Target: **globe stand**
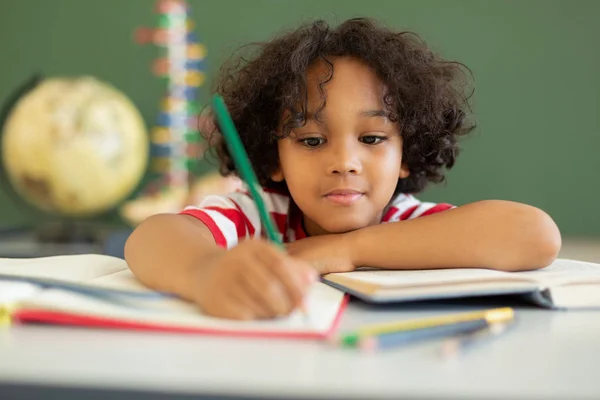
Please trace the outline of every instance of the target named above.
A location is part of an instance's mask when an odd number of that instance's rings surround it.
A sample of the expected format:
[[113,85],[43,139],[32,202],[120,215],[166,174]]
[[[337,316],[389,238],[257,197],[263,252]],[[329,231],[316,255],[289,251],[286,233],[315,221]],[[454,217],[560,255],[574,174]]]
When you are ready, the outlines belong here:
[[[124,245],[129,233],[107,226],[99,226],[88,221],[58,221],[39,222],[34,226],[24,226],[16,228],[0,230],[0,257],[18,258],[44,257],[49,256],[79,254],[105,254],[110,249],[110,254],[124,258]],[[120,234],[117,238],[115,232]]]

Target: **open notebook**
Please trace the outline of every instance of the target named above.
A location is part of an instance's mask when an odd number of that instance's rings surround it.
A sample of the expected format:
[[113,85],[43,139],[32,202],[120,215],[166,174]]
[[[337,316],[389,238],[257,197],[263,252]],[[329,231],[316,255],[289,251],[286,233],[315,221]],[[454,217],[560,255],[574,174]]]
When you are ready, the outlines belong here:
[[33,322],[112,328],[158,330],[197,333],[254,336],[310,338],[325,338],[335,331],[347,300],[343,293],[320,282],[315,284],[306,300],[306,315],[298,311],[284,318],[248,322],[219,319],[204,315],[194,305],[169,295],[149,290],[135,279],[124,260],[108,256],[90,254],[24,259],[0,259],[0,307],[4,306],[5,312],[9,312],[13,321],[22,323]]
[[322,280],[331,285],[366,301],[375,303],[398,302],[509,294],[521,294],[538,305],[549,308],[600,308],[600,264],[562,259],[558,259],[549,267],[539,270],[520,272],[504,272],[485,269],[446,269],[413,271],[409,270],[378,270],[368,269],[351,272],[327,274]]

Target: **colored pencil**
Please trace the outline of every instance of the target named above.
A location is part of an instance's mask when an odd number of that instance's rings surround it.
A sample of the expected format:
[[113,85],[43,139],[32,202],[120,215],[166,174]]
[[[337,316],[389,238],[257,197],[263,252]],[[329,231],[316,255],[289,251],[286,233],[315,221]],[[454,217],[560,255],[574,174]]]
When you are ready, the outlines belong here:
[[432,327],[406,331],[402,331],[374,336],[369,336],[359,339],[357,347],[366,350],[379,350],[391,348],[427,340],[446,337],[450,336],[475,332],[487,327],[489,323],[484,319],[476,319],[478,320],[458,322],[454,324],[436,326]]
[[450,325],[462,322],[484,319],[489,323],[505,321],[511,320],[514,316],[514,310],[511,308],[499,308],[470,312],[449,314],[438,316],[399,321],[369,325],[364,326],[354,331],[343,334],[336,339],[338,343],[344,346],[352,347],[356,346],[361,338],[370,336],[374,336],[402,331],[406,331],[433,327],[443,325]]
[[[218,123],[220,130],[224,137],[227,146],[230,152],[239,174],[246,184],[255,203],[259,212],[260,218],[269,240],[274,243],[283,248],[284,246],[275,228],[275,224],[264,202],[259,190],[260,186],[245,149],[242,143],[237,130],[223,99],[220,95],[216,94],[212,97],[212,108]],[[300,309],[306,319],[308,316],[308,312],[305,304],[301,304]]]
[[466,333],[458,336],[446,339],[442,344],[440,348],[440,353],[443,358],[453,358],[479,345],[486,343],[495,338],[507,332],[507,331],[516,324],[512,322],[500,322],[489,324],[485,328],[471,332]]
[[275,225],[267,209],[259,190],[260,186],[258,180],[249,160],[247,153],[239,137],[239,135],[222,97],[216,94],[212,98],[212,109],[216,117],[220,130],[224,137],[227,145],[241,178],[244,180],[257,207],[260,215],[261,221],[268,237],[271,241],[283,247],[283,245],[275,229]]

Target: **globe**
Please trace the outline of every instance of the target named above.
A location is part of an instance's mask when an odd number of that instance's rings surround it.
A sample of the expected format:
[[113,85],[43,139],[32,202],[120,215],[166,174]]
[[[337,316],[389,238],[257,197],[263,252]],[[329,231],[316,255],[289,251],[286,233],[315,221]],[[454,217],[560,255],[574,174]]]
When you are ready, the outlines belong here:
[[2,158],[6,175],[15,191],[29,203],[45,211],[64,216],[94,216],[115,207],[133,191],[141,179],[147,166],[149,147],[147,132],[141,115],[131,101],[119,90],[93,77],[85,76],[68,78],[45,78],[17,100],[4,124],[2,139]]

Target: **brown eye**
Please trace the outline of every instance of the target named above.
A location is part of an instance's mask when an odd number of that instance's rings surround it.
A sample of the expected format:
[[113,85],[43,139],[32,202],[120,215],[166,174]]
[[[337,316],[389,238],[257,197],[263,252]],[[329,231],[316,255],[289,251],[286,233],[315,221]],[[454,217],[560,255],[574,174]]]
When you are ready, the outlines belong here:
[[300,139],[299,142],[308,147],[317,147],[324,143],[325,141],[323,138],[313,137],[309,138]]
[[367,135],[369,136],[364,136],[359,139],[362,143],[370,145],[375,145],[380,143],[387,139],[388,138],[383,136]]

